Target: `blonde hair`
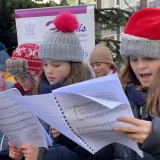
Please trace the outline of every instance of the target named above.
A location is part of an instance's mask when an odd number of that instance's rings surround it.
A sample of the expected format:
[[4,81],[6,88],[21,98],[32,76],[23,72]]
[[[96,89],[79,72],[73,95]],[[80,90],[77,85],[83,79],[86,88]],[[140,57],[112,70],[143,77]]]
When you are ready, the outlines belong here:
[[[68,78],[64,85],[62,86],[65,86],[76,83],[91,79],[93,78],[93,75],[88,65],[82,62],[70,62],[71,66],[71,70],[68,76]],[[42,80],[46,79],[45,72],[44,74],[43,68],[39,77],[39,81],[36,86],[32,93],[35,94],[39,94],[38,91],[39,86],[42,81]]]
[[160,116],[160,84],[160,70],[159,68],[158,74],[153,81],[150,88],[144,88],[136,77],[135,74],[132,69],[130,65],[129,58],[125,63],[122,73],[120,74],[120,78],[122,85],[125,91],[127,89],[125,88],[131,84],[135,84],[138,90],[147,90],[146,107],[147,114],[151,112],[153,115]]

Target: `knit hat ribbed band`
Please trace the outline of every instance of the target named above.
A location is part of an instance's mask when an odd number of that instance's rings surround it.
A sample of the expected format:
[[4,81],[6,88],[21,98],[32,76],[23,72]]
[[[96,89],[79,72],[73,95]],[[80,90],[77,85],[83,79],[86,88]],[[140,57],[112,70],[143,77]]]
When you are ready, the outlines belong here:
[[6,71],[6,68],[5,61],[10,58],[10,57],[6,51],[5,52],[5,47],[3,43],[0,43],[0,70],[2,71]]
[[125,60],[130,56],[135,56],[153,58],[160,59],[160,9],[158,8],[145,8],[133,14],[130,18],[124,29],[124,32],[122,33],[121,48],[121,55]]
[[39,46],[37,44],[27,43],[26,44],[22,44],[17,47],[13,52],[11,58],[6,61],[6,63],[7,71],[14,76],[31,76],[33,79],[38,77],[40,71],[42,66],[42,62],[38,57],[38,52]]
[[111,50],[102,43],[98,44],[97,44],[93,50],[90,56],[90,64],[99,62],[102,63],[108,63],[113,64],[113,60],[111,52]]
[[60,31],[58,32],[53,32],[46,38],[44,42],[40,44],[39,53],[39,58],[41,59],[45,59],[57,61],[64,61],[81,62],[83,59],[82,48],[81,48],[79,39],[78,38],[75,33],[64,33]]
[[[56,28],[55,27],[56,30],[51,32],[41,44],[40,43],[39,51],[38,55],[40,59],[45,60],[61,61],[78,62],[82,62],[83,60],[83,52],[82,48],[80,44],[80,41],[78,37],[74,31],[76,30],[79,25],[78,26],[78,22],[75,16],[68,12],[63,12],[65,13],[62,13],[58,16],[57,17],[54,22],[53,22]],[[74,27],[75,23],[77,25]]]

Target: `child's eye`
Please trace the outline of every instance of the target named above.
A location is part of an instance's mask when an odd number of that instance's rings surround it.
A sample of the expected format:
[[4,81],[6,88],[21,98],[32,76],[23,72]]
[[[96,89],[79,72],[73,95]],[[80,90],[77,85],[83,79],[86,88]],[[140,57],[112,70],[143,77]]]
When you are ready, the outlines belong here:
[[59,63],[53,63],[52,66],[57,67],[61,66],[60,65]]
[[103,63],[98,62],[100,63],[96,63],[97,66],[99,66]]
[[145,57],[144,56],[144,60],[155,60],[153,58]]
[[96,63],[92,63],[91,66],[93,69],[96,65]]
[[92,69],[94,66],[94,64],[91,64]]
[[134,57],[132,57],[131,56],[130,61],[136,61],[138,59]]

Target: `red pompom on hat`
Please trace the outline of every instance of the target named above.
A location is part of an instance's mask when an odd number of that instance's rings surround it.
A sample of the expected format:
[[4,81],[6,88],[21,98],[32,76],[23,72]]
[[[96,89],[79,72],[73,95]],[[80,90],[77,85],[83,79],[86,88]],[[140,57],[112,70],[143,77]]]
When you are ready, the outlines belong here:
[[13,52],[11,58],[6,61],[6,67],[8,72],[14,76],[30,76],[34,79],[38,77],[42,66],[42,62],[38,57],[38,53],[39,45],[31,43],[26,43],[19,45]]
[[53,22],[57,30],[64,32],[74,32],[75,30],[79,28],[79,23],[77,19],[74,15],[69,12],[65,11],[67,12],[64,12],[57,16]]
[[121,54],[124,59],[126,59],[130,56],[135,56],[153,58],[160,58],[160,13],[160,9],[158,8],[146,8],[141,10],[140,10],[133,14],[128,21],[126,25],[122,34],[121,49]]
[[83,60],[83,52],[82,48],[80,44],[80,41],[78,37],[75,32],[78,28],[79,26],[78,20],[77,20],[76,16],[71,13],[67,11],[65,11],[58,15],[53,22],[55,26],[55,30],[50,33],[49,34],[44,41],[40,44],[39,51],[38,55],[40,59],[45,60],[45,59],[55,61],[59,61],[78,62],[82,62]]

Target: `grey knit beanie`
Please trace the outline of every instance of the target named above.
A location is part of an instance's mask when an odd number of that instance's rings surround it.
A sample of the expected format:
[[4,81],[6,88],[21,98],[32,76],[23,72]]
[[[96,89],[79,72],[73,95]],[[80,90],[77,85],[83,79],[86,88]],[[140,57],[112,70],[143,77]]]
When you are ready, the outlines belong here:
[[61,61],[78,62],[82,62],[83,60],[83,52],[82,48],[80,44],[80,41],[78,37],[74,31],[79,27],[78,21],[74,15],[69,12],[64,12],[59,15],[56,18],[53,22],[55,26],[54,32],[53,30],[40,45],[38,54],[39,58],[43,60],[44,59],[56,61]]
[[0,70],[2,71],[6,71],[6,68],[5,61],[10,58],[10,57],[6,51],[5,49],[5,45],[2,43],[0,43]]

